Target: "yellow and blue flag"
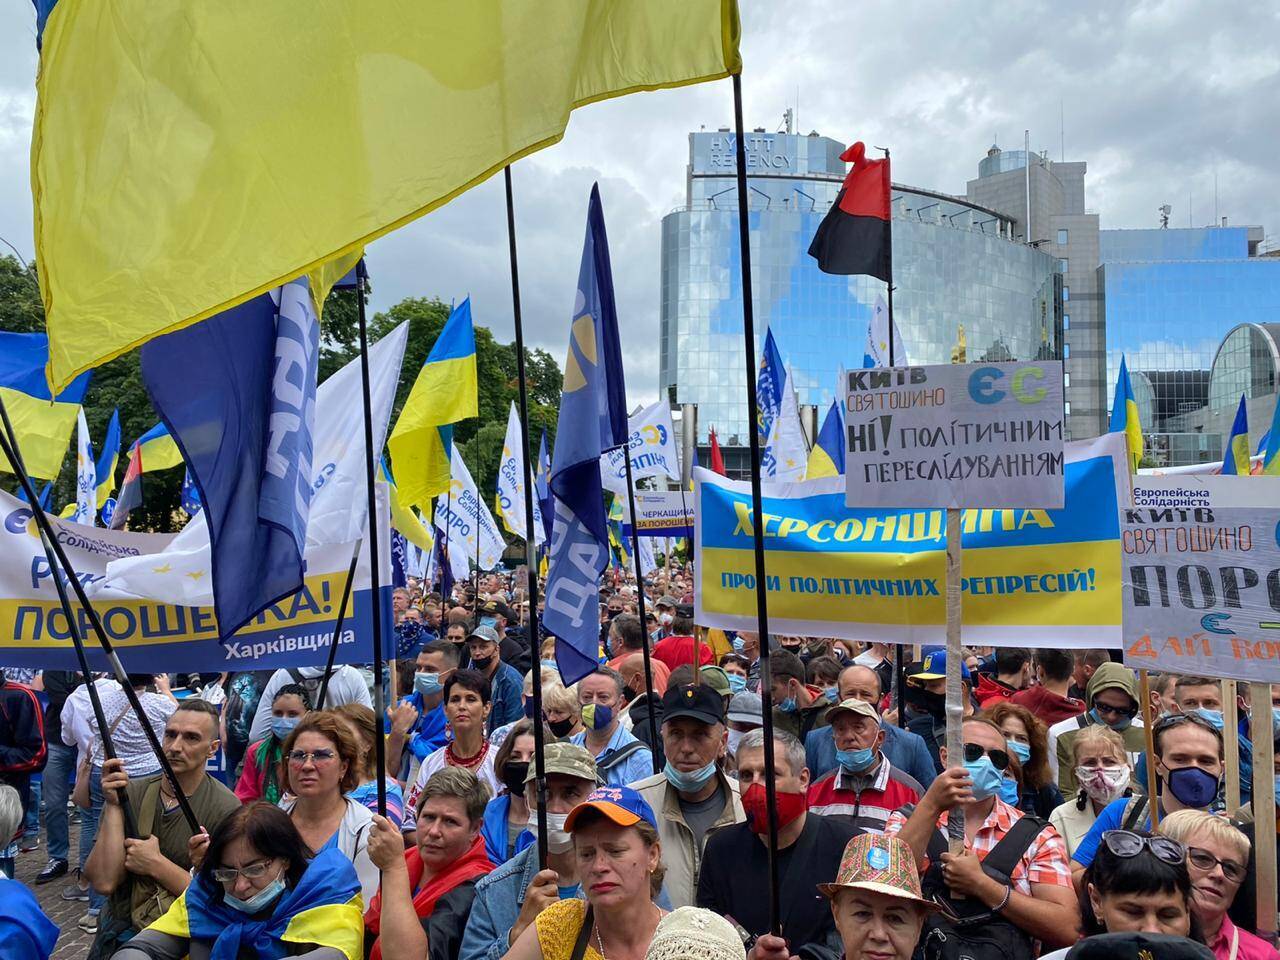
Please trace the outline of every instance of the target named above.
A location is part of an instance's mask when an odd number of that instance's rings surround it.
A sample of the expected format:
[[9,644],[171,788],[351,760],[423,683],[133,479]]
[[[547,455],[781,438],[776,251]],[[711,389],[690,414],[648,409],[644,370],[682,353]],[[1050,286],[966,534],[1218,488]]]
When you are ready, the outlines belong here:
[[100,510],[115,488],[114,476],[119,457],[121,432],[118,407],[112,413],[95,468],[95,476],[97,485],[96,498],[96,506]]
[[434,540],[433,535],[411,510],[401,504],[394,478],[384,456],[380,463],[381,478],[389,485],[390,495],[391,526],[401,534],[405,540],[428,554],[433,548]]
[[608,245],[598,185],[592,186],[574,308],[550,482],[554,518],[544,620],[548,632],[556,637],[556,659],[564,685],[570,686],[597,669],[599,642],[598,609],[600,576],[609,562],[609,532],[603,501],[599,459],[606,450],[626,444],[629,434],[624,381]]
[[1126,358],[1122,355],[1121,363],[1115,389],[1108,432],[1126,434],[1131,468],[1131,472],[1136,472],[1143,455],[1143,437],[1137,404],[1127,368]]
[[452,443],[452,423],[478,416],[478,386],[474,330],[469,297],[453,310],[422,367],[387,442],[399,486],[398,493],[402,506],[426,509],[432,497],[447,493],[450,483],[450,459]]
[[[75,378],[67,388],[55,396],[50,393],[44,373],[49,354],[47,334],[0,332],[0,396],[14,428],[20,454],[30,476],[46,479],[56,478],[67,451],[71,432],[76,424],[80,406],[89,385],[91,374],[87,372]],[[17,472],[0,452],[0,472]]]
[[1250,472],[1250,452],[1247,417],[1246,396],[1242,394],[1233,424],[1225,445],[1221,474],[1248,476]]
[[843,475],[845,471],[845,441],[841,408],[837,401],[833,400],[809,455],[806,471],[805,479]]
[[1263,456],[1261,473],[1265,475],[1280,475],[1280,420],[1280,402],[1277,402],[1270,429],[1264,436],[1259,446],[1259,451]]
[[541,430],[541,437],[535,474],[535,491],[540,507],[540,511],[544,527],[544,544],[550,541],[554,508],[551,498],[549,482],[551,467],[551,460],[548,452],[547,433],[545,427]]
[[140,436],[130,448],[129,459],[138,463],[138,471],[141,473],[174,467],[182,464],[182,454],[165,424],[160,422]]
[[[403,3],[398,0],[314,4],[131,0],[103,3],[37,0],[47,17],[42,34],[31,164],[37,261],[52,344],[49,381],[62,388],[73,376],[156,337],[240,304],[434,210],[522,157],[560,141],[572,110],[609,97],[724,78],[741,68],[736,0],[647,0],[641,3]],[[325,68],[280,70],[280,63],[305,61]]]

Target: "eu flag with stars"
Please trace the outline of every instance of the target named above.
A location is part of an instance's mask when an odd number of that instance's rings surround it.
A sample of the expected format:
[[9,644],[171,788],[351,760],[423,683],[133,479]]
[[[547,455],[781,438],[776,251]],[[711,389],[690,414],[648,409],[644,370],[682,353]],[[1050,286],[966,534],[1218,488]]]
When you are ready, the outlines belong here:
[[220,637],[224,642],[266,607],[297,591],[303,584],[303,555],[311,498],[313,426],[317,382],[319,327],[307,278],[300,278],[206,320],[146,343],[142,349],[142,375],[152,402],[182,452],[205,513],[211,545],[211,577]]
[[609,539],[599,466],[601,454],[628,441],[624,383],[609,254],[598,185],[593,185],[572,321],[550,483],[554,508],[544,621],[547,631],[556,637],[556,659],[564,684],[569,687],[598,667],[599,643],[599,579],[609,560]]

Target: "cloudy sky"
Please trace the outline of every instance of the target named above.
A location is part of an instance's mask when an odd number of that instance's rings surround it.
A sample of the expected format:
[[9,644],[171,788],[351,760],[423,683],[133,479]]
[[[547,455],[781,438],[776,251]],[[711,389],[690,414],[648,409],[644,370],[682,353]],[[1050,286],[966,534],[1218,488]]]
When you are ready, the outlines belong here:
[[[844,140],[860,139],[893,147],[895,181],[961,195],[993,137],[1004,147],[1021,147],[1024,127],[1036,148],[1088,162],[1087,206],[1101,214],[1103,227],[1152,227],[1161,203],[1172,204],[1174,226],[1205,225],[1213,219],[1215,171],[1218,212],[1236,223],[1261,223],[1280,244],[1280,129],[1274,105],[1280,79],[1280,6],[1223,0],[1120,3],[1011,0],[1001,4],[910,0],[789,0],[742,0],[746,125],[778,129],[784,109],[798,105],[800,127]],[[564,141],[514,167],[522,288],[528,340],[562,358],[579,261],[587,195],[592,181],[600,181],[608,221],[631,403],[656,396],[660,219],[683,200],[689,132],[732,123],[729,81],[596,104],[574,114]],[[502,184],[500,176],[369,248],[378,309],[407,296],[473,297],[476,319],[505,340],[512,337]],[[0,5],[0,235],[29,259],[33,251],[28,155],[34,104],[34,13],[25,0],[5,0]]]

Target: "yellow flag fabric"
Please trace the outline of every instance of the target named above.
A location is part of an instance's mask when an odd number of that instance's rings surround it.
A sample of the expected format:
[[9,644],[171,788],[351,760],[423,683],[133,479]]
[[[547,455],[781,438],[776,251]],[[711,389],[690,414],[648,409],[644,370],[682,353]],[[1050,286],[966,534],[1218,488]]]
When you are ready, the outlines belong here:
[[[45,479],[56,478],[67,451],[71,433],[76,425],[80,403],[55,401],[31,396],[18,390],[0,386],[0,397],[8,413],[19,441],[21,457],[30,476]],[[0,452],[0,472],[14,472],[5,456]]]
[[723,78],[740,70],[737,0],[557,0],[553,3],[441,0],[290,3],[188,0],[61,0],[44,30],[32,151],[37,259],[50,339],[49,380],[56,385],[153,337],[232,307],[409,222],[498,172],[504,165],[561,139],[572,109],[614,96]]

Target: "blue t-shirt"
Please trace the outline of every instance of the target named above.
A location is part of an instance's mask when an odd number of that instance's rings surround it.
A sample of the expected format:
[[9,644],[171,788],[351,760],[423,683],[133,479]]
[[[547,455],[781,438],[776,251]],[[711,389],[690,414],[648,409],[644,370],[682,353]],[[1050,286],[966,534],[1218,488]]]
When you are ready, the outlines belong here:
[[[1091,866],[1104,832],[1115,829],[1121,829],[1125,816],[1126,809],[1130,801],[1135,801],[1136,797],[1121,797],[1109,803],[1099,814],[1092,827],[1077,847],[1072,857],[1073,861],[1085,868]],[[1151,830],[1149,810],[1138,828],[1145,831]]]
[[27,887],[18,881],[0,877],[0,960],[47,960],[53,950],[60,930],[42,911],[35,897]]

